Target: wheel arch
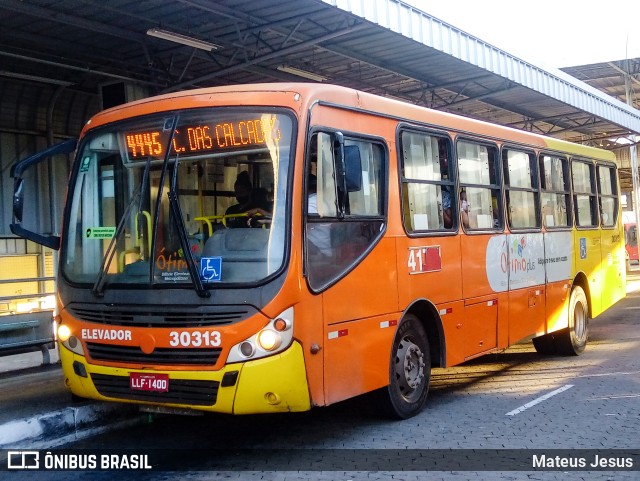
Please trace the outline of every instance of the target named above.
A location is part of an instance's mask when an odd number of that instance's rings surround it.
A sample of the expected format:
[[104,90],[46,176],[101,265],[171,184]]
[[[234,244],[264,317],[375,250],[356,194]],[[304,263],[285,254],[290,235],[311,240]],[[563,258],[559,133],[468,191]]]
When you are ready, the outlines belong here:
[[588,279],[585,273],[581,271],[577,273],[573,281],[572,289],[576,286],[581,287],[585,294],[587,300],[589,319],[593,318],[592,308],[591,293],[590,291]]
[[408,306],[403,313],[402,318],[409,314],[413,314],[418,319],[425,330],[429,343],[431,363],[434,367],[446,367],[446,347],[444,331],[441,318],[434,304],[430,301],[426,299],[417,299]]

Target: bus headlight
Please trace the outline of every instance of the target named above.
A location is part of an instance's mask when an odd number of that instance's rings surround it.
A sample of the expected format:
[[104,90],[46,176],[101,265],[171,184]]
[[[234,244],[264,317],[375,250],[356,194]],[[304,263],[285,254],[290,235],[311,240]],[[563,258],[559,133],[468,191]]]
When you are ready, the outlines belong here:
[[63,324],[61,324],[58,328],[58,339],[62,342],[66,342],[69,338],[71,335],[71,331],[67,325]]
[[71,331],[69,327],[65,324],[61,324],[58,328],[57,333],[59,342],[66,348],[71,351],[77,354],[84,355],[84,352],[80,341],[77,337],[73,336]]
[[231,348],[227,359],[227,363],[239,362],[256,359],[268,356],[284,350],[289,347],[293,339],[293,308],[289,308],[274,318],[262,329],[258,333],[243,341],[235,345]]
[[257,340],[259,346],[266,351],[273,351],[277,349],[281,345],[282,341],[280,334],[278,332],[268,329],[264,329],[258,333]]

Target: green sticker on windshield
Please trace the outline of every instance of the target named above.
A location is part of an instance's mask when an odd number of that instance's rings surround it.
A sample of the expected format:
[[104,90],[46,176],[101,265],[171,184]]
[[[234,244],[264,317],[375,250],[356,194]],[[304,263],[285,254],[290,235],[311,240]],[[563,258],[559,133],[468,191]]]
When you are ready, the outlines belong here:
[[116,227],[91,227],[86,229],[85,233],[85,237],[89,239],[108,239],[114,236],[116,231]]
[[85,156],[82,160],[80,167],[80,172],[86,172],[89,170],[91,159],[91,157],[87,156]]

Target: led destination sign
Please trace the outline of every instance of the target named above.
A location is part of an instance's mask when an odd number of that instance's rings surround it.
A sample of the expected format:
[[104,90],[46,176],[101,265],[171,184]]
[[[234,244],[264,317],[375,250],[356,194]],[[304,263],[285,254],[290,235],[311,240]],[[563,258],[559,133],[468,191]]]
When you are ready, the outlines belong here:
[[[171,154],[190,155],[195,155],[249,147],[266,147],[267,142],[278,143],[281,138],[281,133],[275,116],[265,116],[258,118],[211,124],[203,123],[180,126],[176,129],[172,144]],[[163,158],[165,154],[165,149],[172,130],[153,130],[130,132],[124,132],[124,138],[129,160],[148,157]]]

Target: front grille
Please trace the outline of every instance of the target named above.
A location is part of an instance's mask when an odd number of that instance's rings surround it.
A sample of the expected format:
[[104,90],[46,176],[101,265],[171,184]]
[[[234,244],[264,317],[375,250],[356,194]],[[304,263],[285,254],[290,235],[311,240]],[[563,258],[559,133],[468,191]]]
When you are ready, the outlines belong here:
[[213,406],[216,402],[219,382],[215,381],[169,379],[169,392],[141,391],[135,391],[130,389],[129,377],[99,374],[91,374],[91,378],[98,392],[103,396],[124,399],[164,403],[185,404],[201,406]]
[[110,325],[146,327],[202,327],[229,324],[248,318],[253,313],[247,307],[229,306],[200,306],[194,307],[182,306],[178,307],[157,305],[151,306],[88,304],[79,303],[73,303],[67,306],[67,310],[76,318],[87,322]]
[[139,346],[125,346],[106,344],[101,344],[88,342],[87,345],[90,357],[95,360],[118,362],[125,362],[142,364],[193,365],[204,365],[213,366],[217,361],[222,348],[206,348],[202,349],[188,348],[177,349],[175,348],[157,348],[150,354],[143,353]]

